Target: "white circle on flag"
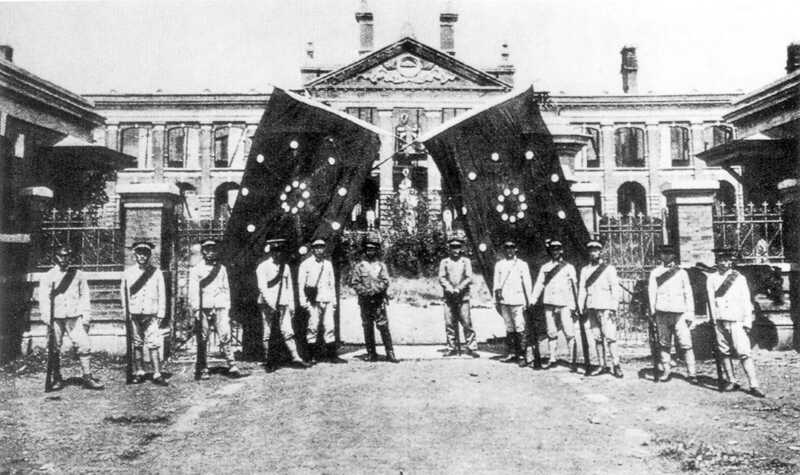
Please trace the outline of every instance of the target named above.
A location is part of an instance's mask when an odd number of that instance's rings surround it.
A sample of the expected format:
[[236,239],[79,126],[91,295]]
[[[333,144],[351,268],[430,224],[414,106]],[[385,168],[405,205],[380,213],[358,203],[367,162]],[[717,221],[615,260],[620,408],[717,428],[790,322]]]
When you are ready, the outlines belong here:
[[504,206],[502,204],[498,204],[496,207],[497,212],[503,212],[504,210]]
[[334,230],[338,230],[341,228],[341,224],[339,222],[335,221],[334,220],[331,224],[331,228]]
[[328,157],[327,162],[328,160],[329,165],[335,165],[336,161],[336,159],[335,158],[331,156],[332,157]]
[[550,178],[553,183],[557,183],[560,179],[558,174],[554,173],[553,173]]
[[258,154],[256,158],[257,163],[263,163],[265,159],[263,155],[262,154]]
[[296,150],[299,146],[298,142],[296,140],[292,140],[290,143],[290,148],[293,148],[291,149]]
[[478,248],[480,252],[485,252],[487,249],[487,245],[484,243],[480,243],[478,247]]
[[244,186],[241,190],[241,195],[243,196],[247,196],[249,193],[249,189],[245,187]]
[[301,246],[298,250],[298,252],[300,255],[304,255],[307,254],[308,250],[309,249],[305,246]]
[[534,152],[530,150],[527,150],[525,154],[525,158],[528,160],[532,160],[534,157]]
[[474,171],[470,171],[467,176],[469,180],[473,181],[477,179],[477,175]]
[[493,152],[491,155],[491,160],[496,162],[499,161],[499,155],[497,152]]
[[310,192],[307,190],[300,195],[305,199],[308,199],[310,196]]
[[295,180],[296,181],[293,181],[291,186],[294,188],[298,188],[300,184],[299,181]]
[[246,230],[251,233],[255,231],[255,225],[251,224],[248,224]]
[[563,220],[564,219],[566,218],[566,214],[563,210],[559,210],[557,214],[558,217]]
[[338,195],[343,197],[343,196],[347,195],[347,189],[343,187],[340,187],[337,191]]

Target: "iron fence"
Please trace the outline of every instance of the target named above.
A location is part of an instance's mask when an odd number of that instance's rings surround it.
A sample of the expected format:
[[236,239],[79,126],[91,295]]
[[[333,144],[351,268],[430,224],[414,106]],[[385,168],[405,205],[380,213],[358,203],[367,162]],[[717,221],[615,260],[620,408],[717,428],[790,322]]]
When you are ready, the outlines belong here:
[[43,218],[41,230],[32,236],[36,259],[35,271],[44,271],[55,265],[54,252],[59,246],[69,246],[73,251],[73,264],[87,271],[115,271],[122,270],[124,263],[124,240],[117,210],[109,207],[90,207],[82,209],[52,209],[46,212]]
[[647,273],[658,264],[657,247],[663,243],[663,233],[664,219],[663,215],[658,217],[638,215],[636,216],[602,216],[599,221],[599,230],[600,238],[604,243],[605,247],[604,251],[607,261],[615,266],[621,278],[634,279],[643,279],[647,277]]
[[780,201],[773,206],[765,202],[758,206],[752,203],[739,207],[727,207],[722,203],[714,207],[713,222],[714,243],[716,247],[731,248],[739,251],[741,261],[752,263],[785,262],[783,239],[783,210]]

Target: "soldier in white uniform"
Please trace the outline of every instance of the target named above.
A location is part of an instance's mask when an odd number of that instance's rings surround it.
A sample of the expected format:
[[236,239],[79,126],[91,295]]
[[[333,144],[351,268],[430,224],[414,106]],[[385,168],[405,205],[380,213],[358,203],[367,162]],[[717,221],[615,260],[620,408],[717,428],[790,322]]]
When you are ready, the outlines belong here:
[[[189,272],[188,282],[189,304],[196,321],[200,326],[204,346],[207,346],[210,325],[213,321],[216,331],[220,349],[226,361],[229,376],[234,377],[240,376],[240,372],[235,363],[231,347],[231,334],[229,317],[230,297],[228,276],[225,266],[218,261],[217,246],[217,240],[207,240],[201,243],[201,253],[204,260],[192,267]],[[204,380],[209,378],[208,367],[202,367],[197,370],[196,378]],[[205,354],[206,348],[197,349]]]
[[150,263],[152,251],[155,247],[152,243],[142,241],[132,244],[136,264],[129,267],[124,271],[122,282],[121,294],[127,302],[127,307],[130,314],[131,327],[134,352],[133,356],[135,369],[131,383],[136,384],[142,383],[145,373],[143,369],[144,355],[144,346],[148,349],[153,367],[153,383],[163,386],[169,385],[161,374],[159,355],[161,334],[159,328],[166,314],[166,290],[164,278],[162,271]]
[[541,366],[545,370],[556,362],[558,332],[562,331],[566,339],[568,351],[568,359],[574,372],[577,367],[577,348],[575,336],[575,328],[579,323],[573,315],[577,290],[577,279],[575,269],[572,265],[564,260],[562,243],[557,240],[550,240],[547,244],[547,249],[551,259],[540,267],[532,292],[533,302],[537,302],[541,296],[544,311],[549,347],[549,361]]
[[[739,359],[747,377],[751,394],[757,397],[766,397],[760,389],[751,354],[751,347],[749,335],[753,320],[753,308],[749,286],[745,277],[732,268],[735,252],[729,249],[715,249],[717,272],[707,277],[706,289],[712,314],[716,322],[715,333],[719,351],[727,374],[732,376],[733,370],[731,358],[733,351]],[[732,380],[725,383],[724,390],[731,391],[737,386]]]
[[[592,376],[610,372],[619,379],[623,377],[616,344],[616,325],[613,319],[616,313],[620,297],[620,288],[615,267],[601,260],[602,243],[596,239],[588,242],[586,246],[589,253],[589,263],[581,269],[578,302],[582,306],[590,324],[590,333],[595,340],[596,351],[600,365],[588,374]],[[609,367],[607,359],[607,352],[610,356],[613,370]]]
[[330,260],[325,258],[326,241],[322,239],[315,239],[311,245],[312,255],[304,260],[299,267],[298,277],[299,285],[299,300],[301,307],[305,308],[309,316],[308,320],[307,339],[313,348],[310,356],[312,363],[323,354],[326,347],[326,339],[331,342],[334,338],[334,314],[336,306],[336,299],[335,278],[333,266]]
[[461,255],[464,242],[462,234],[456,233],[448,241],[449,256],[443,259],[440,263],[438,274],[439,282],[443,289],[443,308],[445,320],[445,327],[448,350],[445,357],[458,355],[459,351],[455,343],[457,338],[459,321],[463,329],[466,354],[474,358],[478,358],[476,337],[472,324],[470,313],[470,288],[472,280],[472,268],[470,258]]
[[651,271],[648,284],[649,304],[656,323],[661,351],[661,375],[658,381],[667,382],[670,377],[671,344],[674,335],[678,345],[684,351],[688,374],[687,381],[697,385],[695,356],[692,348],[691,329],[694,318],[694,303],[692,290],[688,275],[675,261],[675,249],[668,245],[663,245],[660,249],[660,259],[663,263]]
[[279,331],[285,342],[295,365],[306,368],[312,365],[302,359],[297,350],[293,325],[294,311],[294,298],[293,281],[288,263],[288,256],[285,247],[286,239],[271,239],[266,242],[265,249],[268,257],[256,267],[256,275],[259,292],[259,305],[263,318],[263,344],[267,370],[272,371],[277,366],[269,359],[269,343],[273,329]]
[[[43,276],[39,284],[39,303],[42,321],[53,328],[56,350],[59,354],[65,337],[76,351],[83,374],[83,388],[98,390],[105,388],[91,373],[90,354],[91,350],[88,332],[91,318],[89,285],[82,271],[70,265],[72,256],[69,248],[63,246],[56,249],[55,255],[56,265]],[[57,362],[53,375],[52,390],[59,390],[65,386],[60,371],[60,355],[55,358]]]
[[503,318],[507,332],[506,341],[507,355],[500,361],[505,362],[519,361],[520,366],[526,365],[524,344],[526,346],[528,340],[524,314],[525,307],[531,305],[535,300],[531,299],[532,286],[530,270],[528,264],[517,257],[517,248],[515,242],[509,240],[503,243],[505,257],[495,264],[493,278],[493,292],[497,311]]

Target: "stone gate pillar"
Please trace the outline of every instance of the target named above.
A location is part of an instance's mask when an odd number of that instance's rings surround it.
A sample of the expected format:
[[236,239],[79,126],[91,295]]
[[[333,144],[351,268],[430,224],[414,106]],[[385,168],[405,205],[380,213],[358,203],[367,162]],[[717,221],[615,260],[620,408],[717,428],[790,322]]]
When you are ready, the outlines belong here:
[[152,242],[156,247],[153,251],[152,263],[157,263],[163,269],[169,269],[172,258],[172,244],[175,238],[176,227],[175,218],[175,208],[178,201],[179,191],[176,185],[169,183],[158,183],[154,184],[117,184],[117,192],[120,196],[122,212],[122,226],[126,251],[125,256],[125,264],[130,266],[134,263],[130,252],[126,252],[134,241],[145,240]]
[[571,185],[571,190],[577,207],[580,213],[584,223],[590,235],[594,237],[599,231],[599,224],[601,188],[599,184],[593,183],[575,183]]
[[684,266],[691,266],[698,262],[710,265],[714,263],[713,206],[715,194],[719,186],[718,181],[708,180],[695,180],[691,181],[669,182],[662,185],[662,191],[666,198],[669,213],[667,227],[669,243],[676,246],[680,263]]
[[795,349],[800,351],[800,179],[785,179],[777,185],[781,195],[781,201],[783,205],[783,242],[785,259],[790,263],[789,272],[789,283],[790,313],[793,324],[793,345]]

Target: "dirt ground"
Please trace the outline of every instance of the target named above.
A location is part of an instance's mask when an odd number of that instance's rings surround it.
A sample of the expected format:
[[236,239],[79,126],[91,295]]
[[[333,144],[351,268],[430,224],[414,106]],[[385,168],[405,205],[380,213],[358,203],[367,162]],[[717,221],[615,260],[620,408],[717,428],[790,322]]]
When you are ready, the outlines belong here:
[[[362,362],[360,348],[345,354],[346,364],[321,363],[308,370],[285,368],[268,374],[256,363],[243,363],[250,376],[233,380],[219,373],[203,384],[191,379],[191,362],[171,363],[171,387],[163,388],[148,384],[126,387],[120,362],[105,362],[96,372],[108,386],[104,392],[89,392],[72,385],[57,393],[43,394],[43,375],[37,361],[17,363],[0,374],[0,472],[150,472],[461,473],[742,473],[800,473],[800,356],[795,352],[757,354],[757,366],[769,398],[756,399],[742,391],[722,394],[710,388],[691,386],[677,376],[669,383],[654,383],[639,376],[649,377],[645,348],[625,348],[625,379],[570,373],[566,366],[539,372],[496,361],[492,352],[482,351],[482,359],[442,358],[439,346],[399,346],[400,364]],[[703,363],[700,374],[712,377],[713,365]],[[77,374],[74,366],[65,370],[65,377]]]

